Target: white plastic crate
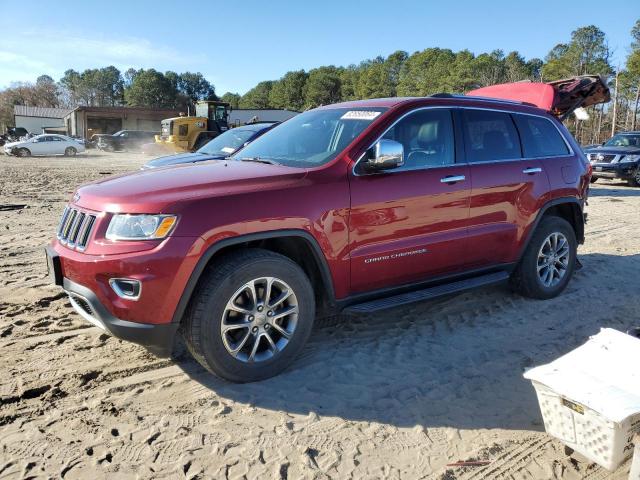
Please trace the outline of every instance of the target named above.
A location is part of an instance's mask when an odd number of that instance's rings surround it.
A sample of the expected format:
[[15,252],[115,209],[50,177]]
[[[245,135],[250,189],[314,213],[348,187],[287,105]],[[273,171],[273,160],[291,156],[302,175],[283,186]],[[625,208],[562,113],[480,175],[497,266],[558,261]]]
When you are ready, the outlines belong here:
[[610,470],[614,470],[627,458],[633,454],[633,433],[640,433],[640,339],[625,334],[612,329],[602,329],[600,333],[592,337],[588,342],[549,364],[534,368],[525,373],[524,377],[533,381],[547,432],[589,459]]

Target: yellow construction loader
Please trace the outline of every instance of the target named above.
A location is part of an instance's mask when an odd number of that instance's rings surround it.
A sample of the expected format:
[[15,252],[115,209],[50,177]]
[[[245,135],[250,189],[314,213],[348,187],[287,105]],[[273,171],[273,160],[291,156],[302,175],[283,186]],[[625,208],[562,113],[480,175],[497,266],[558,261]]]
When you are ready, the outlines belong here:
[[216,101],[200,101],[196,103],[195,116],[182,116],[166,119],[161,122],[161,134],[155,136],[155,146],[160,150],[168,152],[187,152],[196,150],[221,133],[228,130],[228,115],[231,109],[228,103]]

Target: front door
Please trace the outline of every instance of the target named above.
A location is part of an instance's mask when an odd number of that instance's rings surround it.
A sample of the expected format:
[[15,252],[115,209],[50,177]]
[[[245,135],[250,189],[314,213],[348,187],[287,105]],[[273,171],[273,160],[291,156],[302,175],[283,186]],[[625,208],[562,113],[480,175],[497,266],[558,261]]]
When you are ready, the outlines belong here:
[[449,109],[435,108],[423,108],[406,115],[384,134],[383,138],[401,142],[404,148],[404,166],[381,173],[369,173],[357,164],[351,177],[351,212],[349,221],[351,270],[351,292],[355,293],[396,286],[459,271],[464,268],[470,186],[467,164],[456,162],[456,146],[452,113]]
[[33,155],[49,155],[52,143],[49,141],[51,136],[43,135],[32,139],[30,144],[28,148]]

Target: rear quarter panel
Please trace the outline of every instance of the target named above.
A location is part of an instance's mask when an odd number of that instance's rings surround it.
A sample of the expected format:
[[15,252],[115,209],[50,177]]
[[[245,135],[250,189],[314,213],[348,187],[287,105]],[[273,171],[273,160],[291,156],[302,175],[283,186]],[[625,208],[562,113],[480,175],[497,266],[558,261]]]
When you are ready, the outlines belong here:
[[590,171],[588,163],[580,147],[563,124],[556,119],[549,116],[555,122],[572,150],[571,156],[551,157],[538,159],[548,179],[548,192],[544,195],[540,195],[536,204],[522,212],[525,219],[524,223],[525,227],[520,238],[519,251],[522,253],[540,214],[550,202],[560,201],[564,199],[568,201],[576,200],[582,205],[586,198],[590,182]]

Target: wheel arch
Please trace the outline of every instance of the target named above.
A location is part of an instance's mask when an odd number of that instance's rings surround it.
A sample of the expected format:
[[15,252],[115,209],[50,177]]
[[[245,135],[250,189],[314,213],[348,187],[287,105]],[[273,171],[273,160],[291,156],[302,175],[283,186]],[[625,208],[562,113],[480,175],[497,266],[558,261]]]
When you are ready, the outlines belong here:
[[536,218],[528,231],[527,236],[519,255],[519,259],[521,259],[529,244],[533,235],[541,220],[546,216],[557,216],[566,220],[572,225],[575,233],[578,244],[584,244],[584,229],[585,219],[583,213],[583,205],[581,201],[574,197],[562,197],[547,202],[540,210]]
[[292,230],[279,230],[249,234],[225,239],[210,246],[203,254],[198,261],[183,291],[173,316],[172,323],[180,323],[196,288],[205,270],[217,260],[229,253],[245,248],[259,248],[281,254],[289,258],[299,265],[306,273],[314,287],[314,291],[318,308],[332,310],[335,305],[335,296],[332,277],[327,262],[317,241],[310,233],[304,230],[290,229]]

